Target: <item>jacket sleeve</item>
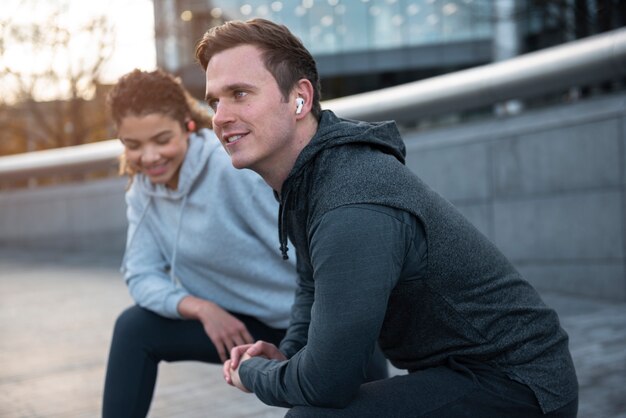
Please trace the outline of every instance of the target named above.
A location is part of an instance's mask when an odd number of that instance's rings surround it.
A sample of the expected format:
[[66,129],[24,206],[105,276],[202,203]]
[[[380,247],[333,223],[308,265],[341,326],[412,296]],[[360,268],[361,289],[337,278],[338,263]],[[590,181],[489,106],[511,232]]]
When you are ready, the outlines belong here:
[[168,274],[169,266],[160,249],[144,216],[149,207],[150,203],[148,199],[138,194],[132,189],[126,194],[128,227],[127,241],[123,264],[121,269],[129,289],[130,295],[138,305],[162,316],[170,318],[181,318],[177,308],[181,299],[188,295],[188,291],[174,284]]
[[291,310],[289,327],[285,336],[281,342],[279,349],[289,359],[307,344],[308,332],[311,317],[310,313],[314,298],[314,290],[312,268],[308,263],[304,261],[308,257],[301,257],[300,254],[296,254],[297,261],[298,283],[295,293],[295,298]]
[[280,362],[255,357],[241,364],[240,373],[243,384],[267,404],[286,407],[301,405],[341,408],[347,406],[357,393],[362,382],[385,316],[388,298],[399,277],[413,238],[412,226],[393,216],[395,210],[374,205],[343,206],[325,214],[309,233],[311,259],[314,284],[314,300],[311,305],[308,338],[305,346],[288,360]]

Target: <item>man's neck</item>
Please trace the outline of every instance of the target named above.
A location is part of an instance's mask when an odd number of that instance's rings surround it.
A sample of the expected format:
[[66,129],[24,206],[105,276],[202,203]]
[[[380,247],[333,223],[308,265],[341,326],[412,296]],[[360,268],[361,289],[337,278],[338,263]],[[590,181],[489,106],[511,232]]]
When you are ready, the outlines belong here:
[[266,171],[257,171],[268,185],[280,195],[284,181],[285,182],[294,166],[298,157],[302,151],[309,143],[317,131],[318,123],[316,119],[311,116],[301,121],[300,129],[296,132],[296,136],[292,142],[290,148],[283,154],[281,163],[271,167]]

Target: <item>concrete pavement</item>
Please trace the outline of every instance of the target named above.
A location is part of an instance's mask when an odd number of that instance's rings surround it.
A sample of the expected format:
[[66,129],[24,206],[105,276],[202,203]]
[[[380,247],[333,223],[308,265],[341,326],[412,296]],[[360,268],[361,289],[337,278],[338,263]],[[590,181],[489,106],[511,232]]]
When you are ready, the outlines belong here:
[[[107,353],[113,324],[118,313],[132,302],[118,271],[120,255],[7,249],[0,247],[0,418],[50,417],[97,417],[100,413],[102,388]],[[579,418],[626,418],[626,305],[551,293],[545,293],[544,300],[559,312],[563,326],[570,335],[570,343],[580,382],[580,401]],[[282,417],[286,410],[265,406],[253,396],[244,394],[224,384],[218,366],[187,362],[161,365],[150,418],[191,417]]]

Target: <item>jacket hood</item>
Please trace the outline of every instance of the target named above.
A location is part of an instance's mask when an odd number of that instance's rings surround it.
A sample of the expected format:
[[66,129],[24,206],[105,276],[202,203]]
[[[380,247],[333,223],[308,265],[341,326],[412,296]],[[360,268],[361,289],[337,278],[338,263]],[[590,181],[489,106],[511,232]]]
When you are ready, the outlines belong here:
[[280,249],[284,259],[288,259],[287,252],[288,234],[284,219],[289,206],[289,197],[305,175],[309,165],[313,163],[319,154],[334,147],[341,147],[353,145],[366,145],[393,156],[401,163],[405,163],[406,148],[394,121],[372,122],[359,121],[339,118],[330,110],[323,110],[316,133],[298,157],[288,177],[284,183],[281,192],[279,212],[279,231]]
[[329,148],[351,144],[367,144],[385,153],[395,156],[401,163],[405,164],[406,148],[394,121],[368,122],[339,118],[331,110],[323,110],[317,132],[298,157],[289,177],[296,175],[321,151]]
[[202,129],[197,132],[193,133],[189,136],[189,142],[187,151],[179,172],[179,180],[177,189],[173,190],[161,184],[153,184],[148,177],[144,175],[137,175],[135,181],[142,192],[151,197],[162,197],[172,199],[181,199],[188,194],[191,188],[204,167],[211,153],[221,146],[219,142],[211,131],[207,129]]

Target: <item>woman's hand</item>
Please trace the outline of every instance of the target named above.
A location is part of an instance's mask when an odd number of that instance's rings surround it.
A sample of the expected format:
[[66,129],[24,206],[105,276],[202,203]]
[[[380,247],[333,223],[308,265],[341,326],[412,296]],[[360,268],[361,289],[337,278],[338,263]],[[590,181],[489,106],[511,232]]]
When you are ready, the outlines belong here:
[[178,306],[178,310],[183,317],[199,320],[201,322],[206,333],[214,345],[222,362],[227,361],[227,355],[234,347],[247,344],[252,344],[254,340],[243,323],[238,319],[220,307],[215,303],[192,296],[187,296],[181,300]]

